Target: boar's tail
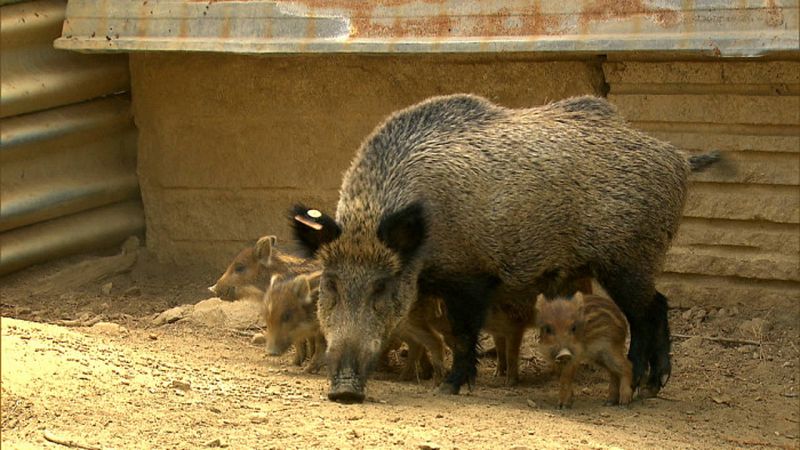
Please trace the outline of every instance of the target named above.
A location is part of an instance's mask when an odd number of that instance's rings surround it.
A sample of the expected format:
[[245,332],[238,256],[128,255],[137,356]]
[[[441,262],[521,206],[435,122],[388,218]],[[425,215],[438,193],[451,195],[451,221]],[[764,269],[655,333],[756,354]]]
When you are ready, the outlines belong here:
[[696,155],[692,156],[688,159],[690,166],[692,172],[698,172],[703,170],[714,163],[721,159],[721,155],[719,151],[714,150],[708,153]]

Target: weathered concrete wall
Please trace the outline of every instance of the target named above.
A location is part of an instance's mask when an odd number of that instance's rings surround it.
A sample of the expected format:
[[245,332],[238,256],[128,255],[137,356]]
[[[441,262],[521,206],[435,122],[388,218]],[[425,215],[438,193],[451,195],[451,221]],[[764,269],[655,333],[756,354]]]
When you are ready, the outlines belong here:
[[726,62],[646,62],[612,61],[603,65],[610,91],[608,97],[633,124],[692,153],[718,149],[723,152],[725,161],[700,174],[694,175],[682,225],[667,259],[660,285],[674,305],[709,304],[722,305],[741,304],[749,308],[783,304],[800,300],[800,99],[800,61]]
[[389,113],[433,95],[460,92],[474,92],[511,107],[530,106],[574,95],[603,93],[602,70],[597,61],[568,61],[540,62],[524,56],[359,56],[355,55],[255,57],[211,54],[135,54],[130,55],[135,119],[139,129],[139,174],[147,221],[147,245],[163,260],[217,265],[221,269],[239,248],[261,235],[273,232],[286,241],[288,234],[287,208],[297,200],[333,211],[342,174],[363,138]]
[[191,54],[132,54],[131,67],[135,115],[139,131],[139,174],[146,211],[148,245],[162,260],[222,267],[238,249],[266,232],[288,240],[286,209],[297,200],[333,211],[342,173],[363,138],[390,112],[438,93],[475,92],[511,107],[530,106],[577,94],[606,94],[635,125],[690,152],[724,151],[725,162],[694,176],[682,226],[668,257],[660,285],[675,306],[744,304],[778,305],[799,299],[800,284],[800,61],[652,62],[620,61],[538,61],[529,56],[467,55],[391,56],[330,55],[263,57]]

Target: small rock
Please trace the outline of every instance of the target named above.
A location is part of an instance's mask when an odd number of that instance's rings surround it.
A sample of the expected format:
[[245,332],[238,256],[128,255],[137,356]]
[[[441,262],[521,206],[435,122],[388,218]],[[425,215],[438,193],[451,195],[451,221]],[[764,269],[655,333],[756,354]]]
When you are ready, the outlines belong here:
[[141,289],[137,286],[132,286],[125,290],[123,294],[127,296],[133,297],[141,295]]
[[266,338],[264,334],[261,333],[257,333],[252,336],[251,340],[251,344],[256,345],[264,345],[266,342]]
[[101,288],[101,292],[105,295],[109,295],[110,294],[113,287],[113,283],[112,282],[108,282],[108,283],[103,284]]
[[101,334],[110,335],[118,335],[125,334],[129,331],[127,329],[118,324],[107,322],[98,322],[91,327],[91,329]]
[[441,446],[437,444],[430,442],[427,442],[419,444],[417,448],[420,450],[440,450]]
[[694,336],[681,343],[681,346],[683,349],[692,350],[703,348],[704,344],[703,343],[704,339],[700,336]]
[[533,409],[539,408],[538,407],[537,403],[533,400],[532,399],[528,399],[527,402],[527,406]]
[[269,418],[270,417],[266,414],[262,413],[257,413],[249,416],[249,420],[251,423],[258,424],[264,423],[268,422]]
[[763,338],[765,333],[769,330],[769,324],[765,319],[761,318],[753,318],[755,319],[748,320],[741,323],[738,328],[741,334],[748,337],[753,337],[757,339]]
[[158,336],[154,334],[152,334],[152,333],[148,335],[148,338],[151,340],[157,340],[158,338]]
[[691,410],[686,410],[685,413],[686,415],[690,415],[690,416],[695,414],[695,412]]
[[173,380],[170,384],[169,387],[184,391],[188,391],[191,390],[191,385],[190,383],[177,380]]
[[793,367],[793,363],[791,361],[787,361],[782,364],[782,367],[787,368],[789,368]]
[[261,320],[261,305],[256,302],[245,300],[240,300],[231,302],[223,301],[218,298],[212,298],[200,302],[195,305],[191,315],[191,320],[212,327],[221,327],[239,329],[246,329],[258,324]]
[[223,447],[223,446],[220,439],[215,439],[210,441],[205,444],[206,447],[220,448]]
[[707,311],[701,308],[697,308],[696,312],[693,315],[693,320],[697,323],[704,321],[708,314]]
[[122,245],[121,248],[122,251],[127,254],[134,251],[137,251],[140,245],[140,242],[137,236],[129,236]]
[[221,412],[221,410],[219,408],[212,406],[210,408],[209,406],[209,411],[214,412],[212,413],[220,414]]
[[730,405],[731,401],[731,397],[727,395],[723,394],[722,395],[716,396],[712,396],[711,400],[715,403],[720,404]]
[[600,412],[600,416],[606,418],[610,417],[610,414],[607,412]]
[[440,414],[438,414],[434,417],[439,418],[444,418],[444,415]]
[[154,318],[152,322],[154,326],[159,326],[164,324],[173,323],[184,318],[190,314],[192,309],[193,309],[193,305],[184,305],[172,308],[163,312]]
[[695,309],[693,308],[689,308],[681,314],[681,318],[684,320],[688,321],[691,320],[693,314]]

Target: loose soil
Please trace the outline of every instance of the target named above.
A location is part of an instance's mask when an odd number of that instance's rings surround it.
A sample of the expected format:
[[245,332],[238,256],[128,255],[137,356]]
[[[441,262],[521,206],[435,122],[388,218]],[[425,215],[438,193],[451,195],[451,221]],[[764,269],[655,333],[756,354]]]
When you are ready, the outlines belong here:
[[[530,334],[523,349],[522,384],[512,388],[493,376],[494,361],[483,358],[476,386],[469,392],[455,397],[434,395],[429,381],[398,382],[396,373],[377,373],[368,386],[368,400],[361,405],[342,405],[326,401],[327,379],[322,375],[310,375],[291,365],[291,354],[278,358],[265,356],[263,348],[250,343],[249,331],[214,329],[184,321],[153,327],[152,315],[179,304],[199,302],[208,296],[205,289],[219,274],[198,269],[162,266],[143,253],[133,271],[71,290],[34,296],[29,293],[48,275],[77,262],[77,258],[27,270],[2,280],[2,448],[68,448],[44,437],[90,448],[186,448],[209,447],[248,448],[534,448],[798,448],[800,444],[799,332],[800,304],[787,299],[788,310],[760,310],[756,301],[726,311],[706,306],[669,312],[674,335],[673,376],[659,398],[634,401],[629,407],[602,407],[607,383],[605,373],[587,367],[577,379],[575,406],[568,410],[556,410],[557,386],[551,372],[536,355]],[[63,327],[54,323],[100,315],[104,322],[91,327]]]

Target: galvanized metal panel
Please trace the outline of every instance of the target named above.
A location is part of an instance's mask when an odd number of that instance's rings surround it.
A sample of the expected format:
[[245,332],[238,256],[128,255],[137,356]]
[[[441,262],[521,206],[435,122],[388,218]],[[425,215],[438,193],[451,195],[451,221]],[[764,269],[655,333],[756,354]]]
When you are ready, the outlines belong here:
[[3,6],[0,18],[0,87],[2,91],[0,98],[0,117],[7,117],[69,104],[128,89],[129,81],[127,58],[121,55],[107,56],[81,55],[54,49],[52,43],[60,34],[64,18],[66,2],[62,0],[42,0]]
[[129,236],[141,233],[144,228],[143,210],[140,202],[132,201],[108,206],[20,228],[0,234],[0,276],[28,266],[71,254],[109,247],[120,242]]
[[138,184],[135,172],[136,144],[136,131],[133,126],[129,103],[125,98],[113,97],[31,114],[4,119],[0,123],[0,177],[3,189],[0,193],[0,232],[56,217],[120,201],[138,197]]
[[713,56],[753,56],[776,52],[798,52],[798,0],[745,0],[738,2],[719,0],[641,0],[620,2],[608,0],[523,1],[497,0],[474,2],[455,0],[362,1],[358,0],[224,1],[161,0],[157,2],[97,2],[93,0],[70,0],[62,37],[55,42],[58,48],[86,51],[204,51],[248,53],[356,52],[377,53],[414,52],[546,52],[599,54],[651,51],[685,52]]
[[109,95],[130,89],[126,55],[80,55],[52,48],[52,41],[60,35],[66,4],[65,0],[38,0],[4,5],[0,10],[0,167],[0,275],[67,254],[115,244],[126,237],[143,231],[144,222],[136,173],[136,136],[129,99],[122,95]]

